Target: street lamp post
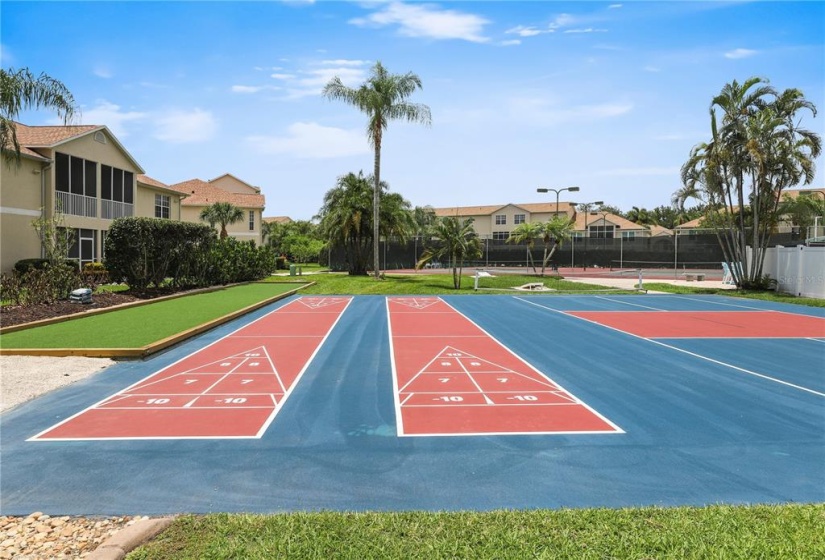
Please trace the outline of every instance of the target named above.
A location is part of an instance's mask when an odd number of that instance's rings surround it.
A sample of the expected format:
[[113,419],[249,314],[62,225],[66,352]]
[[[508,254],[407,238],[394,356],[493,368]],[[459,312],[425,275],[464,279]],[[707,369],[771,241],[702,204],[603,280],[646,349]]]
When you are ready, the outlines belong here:
[[558,189],[548,188],[537,188],[537,193],[547,193],[552,191],[556,194],[556,198],[555,213],[558,217],[559,209],[559,196],[560,192],[568,191],[571,192],[576,192],[581,189],[577,186],[572,186],[570,187],[562,188]]

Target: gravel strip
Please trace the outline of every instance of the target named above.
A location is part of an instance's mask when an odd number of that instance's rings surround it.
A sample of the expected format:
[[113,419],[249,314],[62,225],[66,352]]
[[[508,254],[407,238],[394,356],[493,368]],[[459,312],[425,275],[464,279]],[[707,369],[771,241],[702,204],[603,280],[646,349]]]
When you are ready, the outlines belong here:
[[70,516],[52,517],[41,512],[35,512],[26,517],[0,516],[0,559],[4,560],[85,558],[99,546],[122,529],[149,518],[138,516],[98,518],[68,517]]
[[[51,516],[40,512],[35,512],[25,517],[0,516],[0,560],[35,560],[75,558],[85,558],[121,530],[148,519],[144,516],[92,517]],[[43,394],[99,373],[116,362],[109,359],[77,357],[0,356],[0,411],[5,411]]]
[[0,412],[3,412],[31,399],[69,384],[86,378],[99,372],[115,363],[112,359],[78,357],[5,356],[0,356]]

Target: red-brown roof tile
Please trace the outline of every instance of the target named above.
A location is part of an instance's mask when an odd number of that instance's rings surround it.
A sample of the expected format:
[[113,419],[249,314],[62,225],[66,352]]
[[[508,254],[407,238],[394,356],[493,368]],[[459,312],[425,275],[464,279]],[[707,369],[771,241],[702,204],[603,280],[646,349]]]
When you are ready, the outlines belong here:
[[265,206],[265,199],[264,195],[256,194],[246,194],[232,193],[225,191],[199,179],[192,179],[187,181],[168,186],[171,189],[186,194],[188,197],[182,200],[182,206],[207,206],[216,202],[228,202],[241,208],[259,208],[263,209]]

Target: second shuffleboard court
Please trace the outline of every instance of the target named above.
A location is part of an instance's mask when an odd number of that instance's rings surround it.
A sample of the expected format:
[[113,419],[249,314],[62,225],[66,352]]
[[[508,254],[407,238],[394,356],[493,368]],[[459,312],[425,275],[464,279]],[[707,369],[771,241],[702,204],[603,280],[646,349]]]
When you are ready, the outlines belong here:
[[352,297],[301,297],[262,317],[137,383],[33,437],[30,441],[56,440],[260,438],[273,420],[308,365],[351,301]]
[[474,323],[438,297],[388,297],[387,302],[399,436],[457,436],[535,434],[587,434],[624,433],[621,429],[554,382],[511,351]]

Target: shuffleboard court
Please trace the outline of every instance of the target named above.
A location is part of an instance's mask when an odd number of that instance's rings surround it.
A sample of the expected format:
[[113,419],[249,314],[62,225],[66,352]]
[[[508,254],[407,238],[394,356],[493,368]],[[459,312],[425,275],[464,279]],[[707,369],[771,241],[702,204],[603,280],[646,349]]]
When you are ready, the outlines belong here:
[[806,338],[825,337],[825,319],[809,316],[771,311],[651,311],[570,311],[571,315],[645,338]]
[[534,368],[440,298],[434,297],[390,297],[387,302],[399,436],[424,436],[512,434],[590,434],[623,433],[621,429]]
[[110,397],[31,438],[32,441],[106,439],[260,438],[273,419],[322,343],[351,301],[350,297],[301,297]]

